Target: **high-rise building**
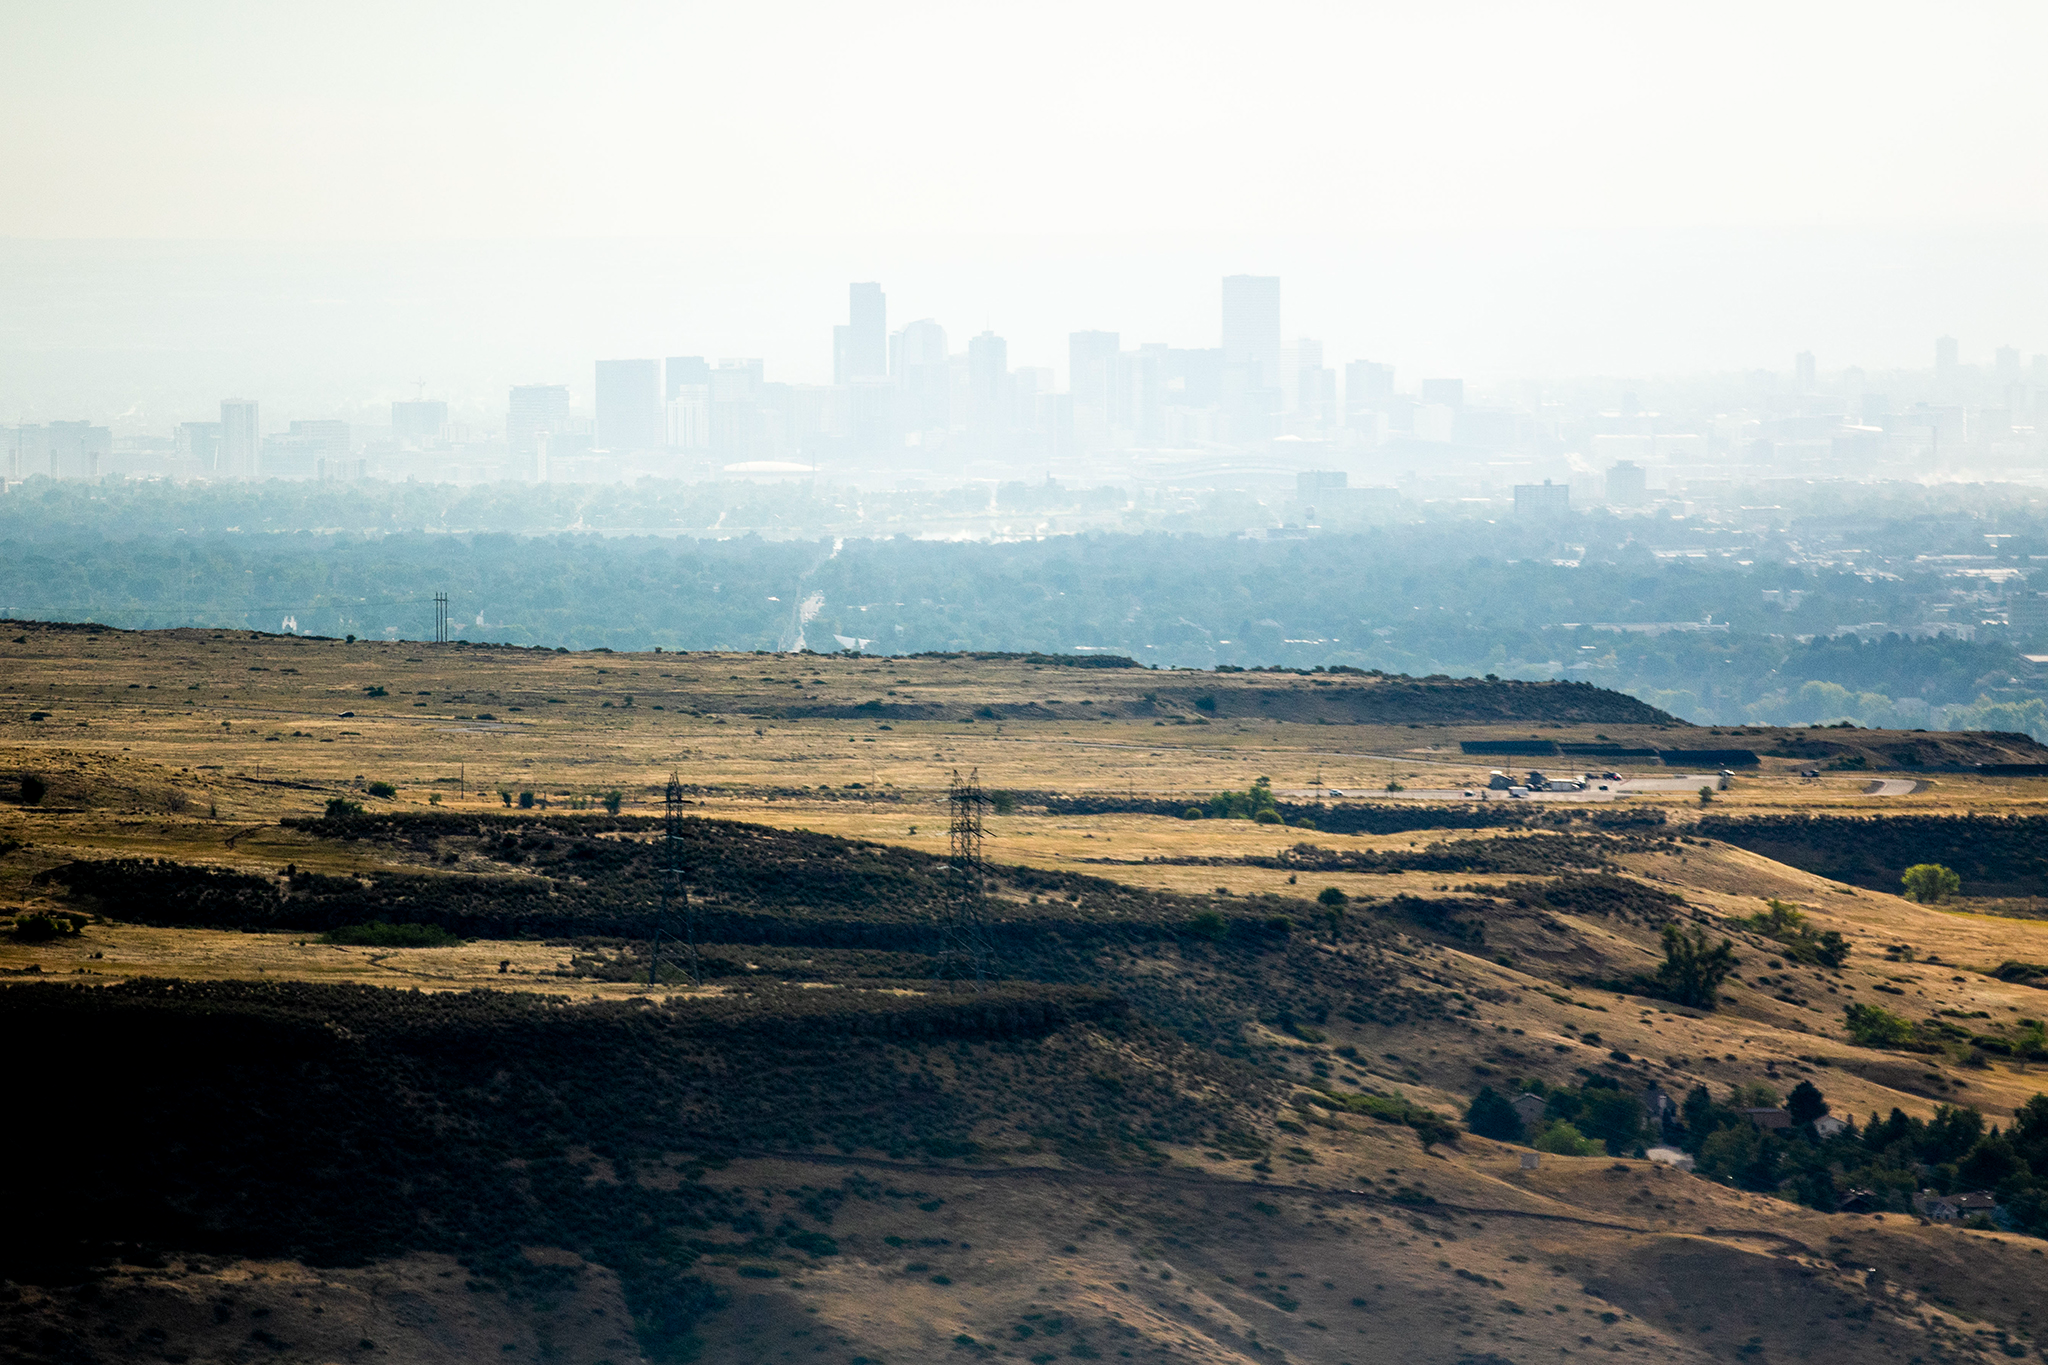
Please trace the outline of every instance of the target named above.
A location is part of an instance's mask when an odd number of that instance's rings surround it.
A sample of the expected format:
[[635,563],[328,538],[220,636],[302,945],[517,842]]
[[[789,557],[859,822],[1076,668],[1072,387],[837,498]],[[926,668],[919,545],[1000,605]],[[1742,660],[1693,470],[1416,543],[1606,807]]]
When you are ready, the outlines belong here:
[[1795,357],[1796,387],[1801,394],[1808,394],[1814,392],[1816,385],[1816,362],[1814,352],[1804,350]]
[[1997,373],[2002,382],[2015,383],[2021,379],[2021,354],[2018,348],[2011,346],[2000,346],[1995,352]]
[[1113,422],[1113,401],[1120,336],[1117,332],[1083,331],[1069,334],[1069,390],[1072,397],[1074,436],[1083,446],[1100,445],[1108,439]]
[[1554,484],[1548,478],[1541,484],[1520,484],[1513,487],[1514,511],[1517,516],[1542,517],[1561,516],[1569,511],[1569,484]]
[[1394,397],[1394,366],[1361,360],[1346,364],[1344,375],[1344,400],[1347,426],[1376,426],[1379,406]]
[[1222,283],[1222,346],[1225,364],[1247,364],[1257,367],[1252,382],[1261,387],[1280,388],[1283,381],[1279,277],[1236,275],[1225,277]]
[[522,385],[510,389],[505,432],[508,458],[507,477],[528,481],[545,481],[548,473],[547,460],[549,438],[567,429],[569,422],[569,391],[567,385]]
[[662,362],[654,359],[618,359],[596,361],[595,380],[596,444],[616,454],[660,449],[667,443]]
[[1606,478],[1606,498],[1610,504],[1618,506],[1640,505],[1647,500],[1647,471],[1632,461],[1621,460],[1609,468]]
[[112,451],[111,431],[106,427],[96,427],[88,421],[51,421],[46,428],[49,473],[55,478],[84,480],[97,478],[104,472]]
[[886,298],[879,283],[869,282],[849,285],[849,322],[834,329],[834,383],[847,384],[859,379],[884,378],[888,373],[888,337],[886,325]]
[[711,367],[705,357],[697,356],[687,357],[671,356],[664,361],[664,398],[672,400],[678,396],[679,390],[687,386],[701,386],[709,384]]
[[201,472],[211,474],[218,471],[223,427],[221,422],[185,422],[176,427],[175,448],[177,456]]
[[440,400],[418,400],[414,401],[394,401],[391,405],[392,438],[401,445],[416,447],[441,439],[447,432],[447,403]]
[[[1299,412],[1306,406],[1303,395],[1305,371],[1313,375],[1323,367],[1323,347],[1322,342],[1306,338],[1299,338],[1282,347],[1281,372],[1279,377],[1284,409],[1290,413]],[[1317,381],[1312,376],[1307,382],[1309,403],[1313,402]]]
[[968,351],[969,428],[985,441],[1010,427],[1010,383],[1006,341],[989,330],[969,340]]
[[1942,336],[1935,341],[1935,367],[1938,372],[1950,372],[1957,368],[1959,361],[1959,343],[1954,337]]
[[952,425],[951,391],[947,336],[944,328],[929,318],[908,323],[893,339],[891,348],[892,371],[897,393],[898,424],[905,433],[944,432]]
[[1464,407],[1464,380],[1457,378],[1423,379],[1420,386],[1420,400],[1423,404],[1444,406],[1455,410]]
[[260,438],[258,422],[258,403],[253,400],[222,400],[220,445],[217,471],[222,478],[248,480],[260,477]]

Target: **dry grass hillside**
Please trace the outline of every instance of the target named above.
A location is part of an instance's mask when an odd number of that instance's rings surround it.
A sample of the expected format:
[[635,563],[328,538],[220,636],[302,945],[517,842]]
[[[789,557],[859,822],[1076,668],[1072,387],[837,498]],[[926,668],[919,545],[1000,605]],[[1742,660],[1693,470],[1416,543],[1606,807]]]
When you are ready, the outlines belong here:
[[[1782,1181],[1691,1175],[1637,1158],[1653,1132],[1578,1157],[1473,1135],[1462,1122],[1478,1091],[1783,1097],[1804,1080],[1842,1117],[1928,1120],[1961,1105],[2006,1128],[2042,1089],[2048,779],[1966,770],[2042,757],[2021,738],[1687,728],[1596,689],[1323,675],[1162,673],[1051,659],[609,655],[15,625],[0,651],[0,901],[53,930],[0,932],[0,1005],[26,1117],[6,1134],[9,1169],[52,1173],[24,1188],[4,1260],[0,1344],[18,1360],[473,1359],[907,1362],[924,1359],[1527,1362],[1575,1355],[1764,1361],[1840,1351],[1897,1363],[2036,1355],[2045,1241],[2020,1231],[1929,1225],[1861,1167],[1781,1164]],[[1387,787],[1465,789],[1511,763],[1672,773],[1653,758],[1465,754],[1464,743],[1528,739],[1611,750],[1754,750],[1725,787],[1615,790],[1587,800],[1418,800]],[[948,854],[946,782],[976,769],[984,783],[988,984],[976,991],[939,929],[961,894]],[[1669,923],[1728,940],[1738,961],[1705,1008],[1655,993]],[[663,979],[646,980],[665,857],[657,791],[673,769],[688,788],[683,852],[690,913],[669,905]],[[1961,895],[1934,906],[1900,898],[1897,871],[1924,859],[1958,866]],[[1271,791],[1269,819],[1181,817],[1221,793]],[[1982,1143],[1907,1178],[1940,1183],[1986,1167]],[[1849,1005],[1903,1022],[1889,1042],[1851,1036]]]

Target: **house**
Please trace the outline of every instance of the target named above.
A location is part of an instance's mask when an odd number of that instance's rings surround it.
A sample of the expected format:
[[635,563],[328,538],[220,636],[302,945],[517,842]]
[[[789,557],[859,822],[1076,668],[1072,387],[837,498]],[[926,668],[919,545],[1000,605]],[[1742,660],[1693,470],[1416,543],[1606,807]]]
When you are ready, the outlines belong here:
[[1510,1102],[1526,1132],[1533,1134],[1540,1125],[1547,1105],[1543,1096],[1527,1093],[1523,1093]]
[[1793,1127],[1789,1113],[1782,1108],[1743,1108],[1738,1111],[1760,1129],[1767,1131],[1777,1131]]
[[1838,1135],[1846,1130],[1849,1126],[1848,1122],[1833,1115],[1824,1115],[1813,1121],[1812,1125],[1817,1136],[1825,1140]]
[[1660,1145],[1648,1148],[1645,1154],[1649,1161],[1689,1172],[1695,1168],[1695,1159],[1691,1155],[1676,1147]]
[[1997,1197],[1989,1191],[1974,1191],[1943,1195],[1939,1195],[1930,1190],[1923,1190],[1912,1197],[1913,1209],[1922,1216],[1933,1222],[1956,1223],[1978,1214],[1991,1215],[1998,1210]]
[[1649,1121],[1659,1133],[1669,1132],[1678,1121],[1680,1113],[1678,1104],[1653,1081],[1646,1088],[1642,1101]]

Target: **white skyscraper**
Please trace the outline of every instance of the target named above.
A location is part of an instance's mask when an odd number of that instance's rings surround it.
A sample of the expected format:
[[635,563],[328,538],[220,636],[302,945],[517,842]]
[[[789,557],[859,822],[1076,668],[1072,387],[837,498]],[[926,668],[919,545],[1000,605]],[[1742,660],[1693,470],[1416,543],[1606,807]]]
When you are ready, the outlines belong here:
[[221,404],[221,427],[219,453],[219,472],[224,478],[246,480],[260,478],[260,437],[258,423],[258,403],[253,400],[223,400]]

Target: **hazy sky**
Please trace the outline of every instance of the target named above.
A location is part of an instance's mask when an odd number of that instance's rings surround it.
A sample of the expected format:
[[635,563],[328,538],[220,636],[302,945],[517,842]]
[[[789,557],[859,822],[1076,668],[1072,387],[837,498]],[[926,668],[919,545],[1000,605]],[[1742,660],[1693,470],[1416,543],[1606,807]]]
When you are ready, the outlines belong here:
[[[2040,172],[2048,8],[2036,5],[993,4],[188,3],[0,2],[0,185],[0,350],[50,366],[59,350],[178,351],[187,324],[221,364],[192,382],[235,391],[234,368],[320,355],[319,314],[337,367],[402,382],[425,370],[439,388],[553,376],[583,385],[595,354],[761,354],[784,379],[824,379],[846,279],[882,278],[895,323],[932,313],[960,338],[989,325],[1011,337],[1013,363],[1064,365],[1064,332],[1099,325],[1138,340],[1214,345],[1216,275],[1242,269],[1286,276],[1287,330],[1325,337],[1333,363],[1367,354],[1418,371],[1503,374],[1789,364],[1789,351],[1814,345],[1827,365],[1922,363],[1937,331],[1964,335],[1966,357],[2005,342],[2046,351],[2048,176]],[[50,246],[108,240],[265,243],[251,248]]]

